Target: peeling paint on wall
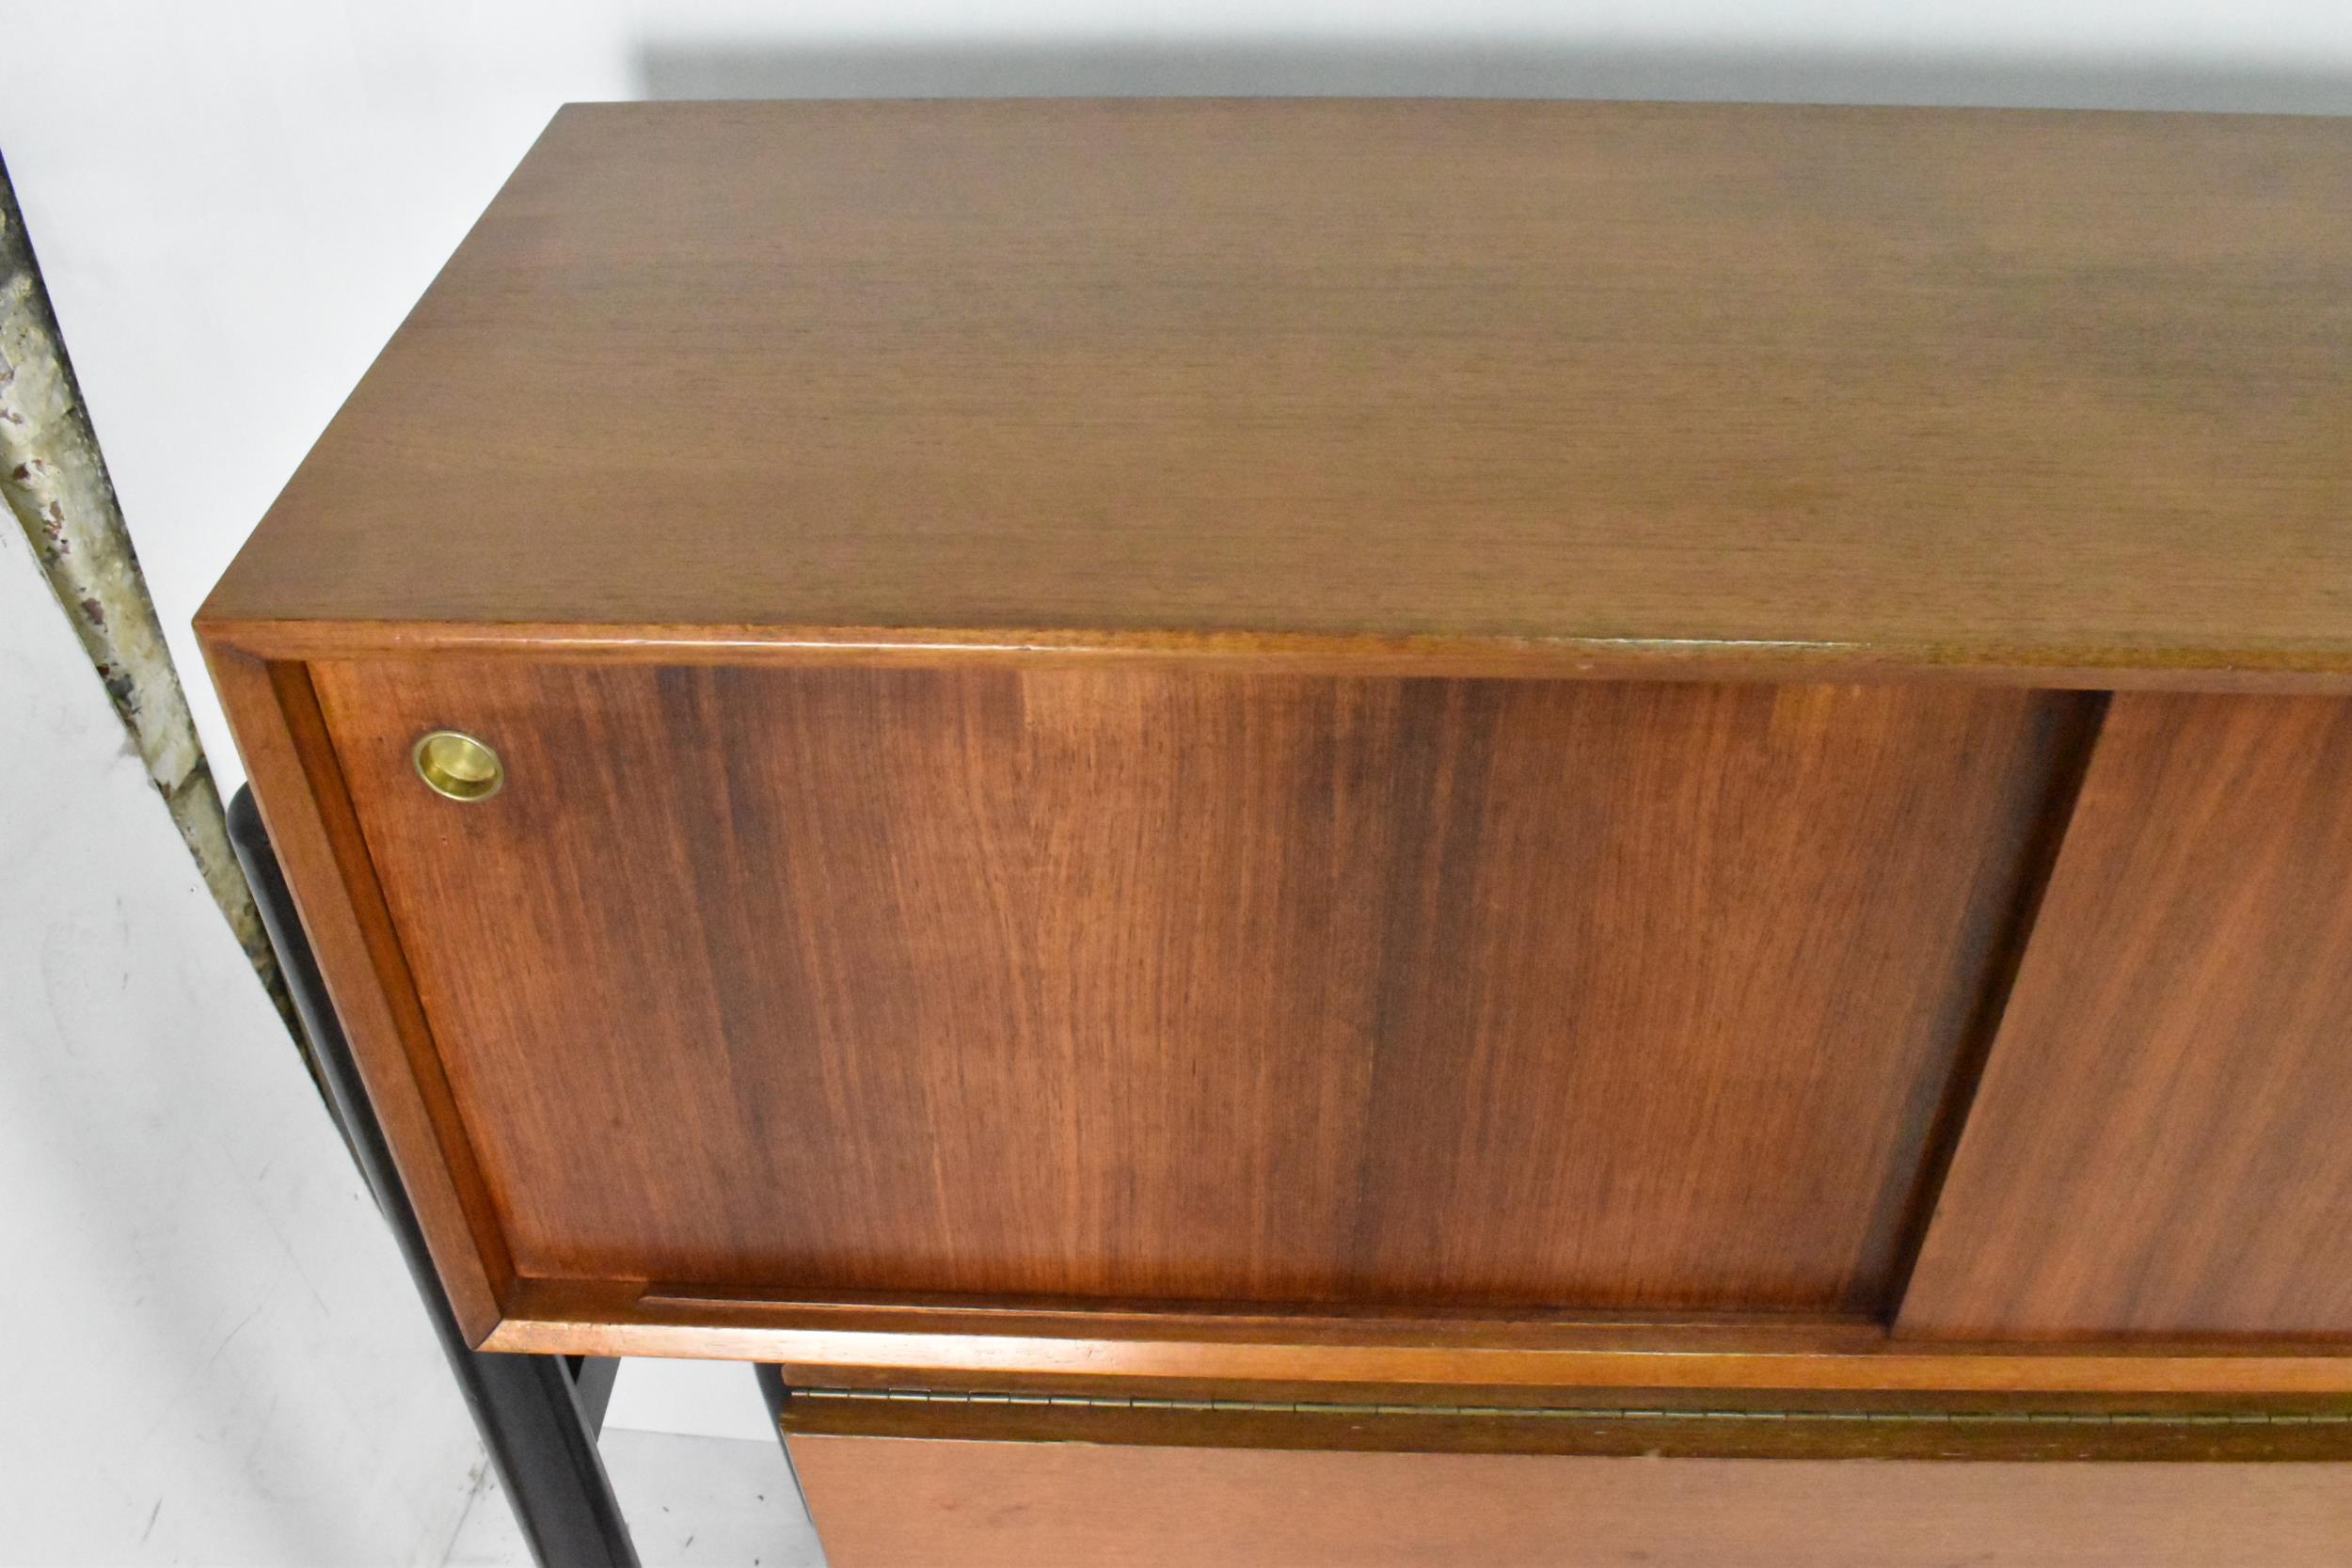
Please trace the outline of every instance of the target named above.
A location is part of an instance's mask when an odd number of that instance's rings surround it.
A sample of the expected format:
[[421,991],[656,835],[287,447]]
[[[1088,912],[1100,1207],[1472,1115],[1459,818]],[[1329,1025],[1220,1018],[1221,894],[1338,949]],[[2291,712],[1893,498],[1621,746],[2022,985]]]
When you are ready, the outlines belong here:
[[4,163],[0,165],[0,496],[20,525],[215,899],[299,1043],[307,1050],[254,903],[228,840],[222,805],[56,326]]

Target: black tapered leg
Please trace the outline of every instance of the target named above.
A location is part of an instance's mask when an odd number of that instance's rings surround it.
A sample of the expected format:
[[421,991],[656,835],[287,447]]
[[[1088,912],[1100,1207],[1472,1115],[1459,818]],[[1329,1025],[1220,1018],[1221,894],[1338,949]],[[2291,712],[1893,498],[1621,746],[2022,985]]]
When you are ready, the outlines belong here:
[[801,1487],[788,1442],[785,1440],[782,1424],[785,1408],[791,1393],[780,1367],[764,1363],[755,1363],[753,1370],[769,1414],[771,1429],[777,1437],[785,1458],[787,1469],[796,1491],[805,1505],[805,1491]]
[[228,812],[230,835],[315,1053],[332,1109],[403,1254],[536,1562],[544,1568],[638,1568],[638,1559],[596,1446],[617,1362],[606,1359],[478,1352],[466,1343],[431,1262],[420,1226],[395,1168],[248,789],[240,789]]

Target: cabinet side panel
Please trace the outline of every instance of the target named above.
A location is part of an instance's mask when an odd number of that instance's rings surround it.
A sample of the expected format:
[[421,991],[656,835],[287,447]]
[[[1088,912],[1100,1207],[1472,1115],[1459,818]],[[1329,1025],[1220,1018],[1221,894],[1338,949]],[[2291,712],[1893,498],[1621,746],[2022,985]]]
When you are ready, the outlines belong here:
[[2124,694],[2112,705],[1980,1088],[1899,1317],[1899,1332],[1925,1336],[2021,1338],[2149,1335],[2352,1335],[2352,704],[2338,699]]
[[453,1312],[463,1331],[477,1344],[495,1329],[513,1270],[493,1202],[464,1132],[345,788],[306,666],[265,662],[210,638],[205,651],[271,841]]

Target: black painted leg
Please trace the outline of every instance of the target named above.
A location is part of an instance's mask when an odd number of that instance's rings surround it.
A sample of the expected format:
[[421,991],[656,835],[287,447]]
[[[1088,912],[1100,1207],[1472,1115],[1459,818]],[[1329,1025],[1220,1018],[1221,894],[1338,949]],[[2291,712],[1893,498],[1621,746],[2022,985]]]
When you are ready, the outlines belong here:
[[777,1437],[785,1458],[787,1469],[796,1491],[805,1505],[805,1492],[801,1488],[788,1443],[785,1441],[781,1421],[790,1392],[780,1367],[757,1362],[753,1369],[769,1414],[771,1429]]
[[536,1561],[544,1568],[637,1568],[638,1560],[596,1445],[617,1363],[605,1359],[477,1352],[464,1340],[426,1251],[421,1228],[393,1165],[249,791],[241,789],[228,810],[230,835],[313,1047],[331,1103],[364,1177],[395,1237]]

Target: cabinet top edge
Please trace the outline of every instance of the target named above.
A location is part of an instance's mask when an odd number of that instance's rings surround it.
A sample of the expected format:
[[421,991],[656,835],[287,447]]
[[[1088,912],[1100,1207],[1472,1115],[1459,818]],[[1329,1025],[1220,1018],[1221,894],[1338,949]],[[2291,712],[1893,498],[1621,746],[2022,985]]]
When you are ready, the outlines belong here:
[[1141,642],[1194,653],[1238,640],[1549,665],[1727,661],[1752,673],[1854,665],[2067,684],[2347,681],[2352,652],[2352,119],[2319,117],[1504,101],[1153,99],[572,105],[560,112],[347,401],[218,586],[204,616],[218,625],[589,628],[608,641],[667,627],[682,641],[910,641]]
[[2352,648],[2273,649],[2253,657],[2193,648],[1991,647],[1579,638],[1411,637],[1149,630],[1098,631],[739,626],[548,624],[236,619],[207,610],[196,621],[199,638],[212,653],[277,661],[456,657],[586,664],[961,666],[1188,668],[1206,673],[1391,677],[1968,684],[2059,689],[2352,694]]

